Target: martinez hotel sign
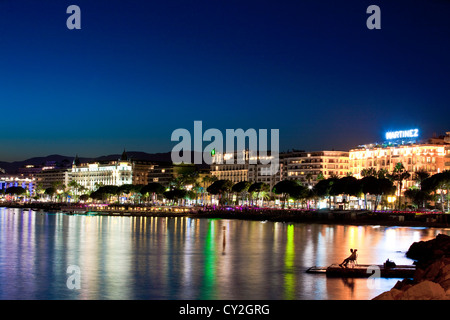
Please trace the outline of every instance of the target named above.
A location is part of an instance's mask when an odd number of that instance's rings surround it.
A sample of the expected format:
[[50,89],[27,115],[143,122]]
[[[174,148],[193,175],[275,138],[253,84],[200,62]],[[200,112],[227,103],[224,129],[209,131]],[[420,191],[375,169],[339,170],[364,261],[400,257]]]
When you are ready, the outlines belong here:
[[419,137],[419,129],[415,128],[417,129],[404,130],[396,131],[392,131],[386,132],[386,134],[385,136],[387,140],[391,140],[405,138],[415,138]]

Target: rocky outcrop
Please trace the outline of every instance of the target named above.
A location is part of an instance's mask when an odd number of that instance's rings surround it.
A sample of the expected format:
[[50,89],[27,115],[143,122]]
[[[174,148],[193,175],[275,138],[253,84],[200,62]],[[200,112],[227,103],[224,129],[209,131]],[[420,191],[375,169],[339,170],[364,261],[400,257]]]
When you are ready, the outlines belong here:
[[419,269],[420,268],[425,269],[428,265],[432,263],[438,259],[445,256],[450,257],[450,236],[443,234],[439,234],[435,238],[428,241],[422,241],[413,243],[410,247],[406,254],[407,257],[416,261],[415,263]]
[[439,234],[435,239],[413,243],[407,253],[407,256],[416,261],[417,269],[412,280],[406,279],[397,282],[395,286],[390,290],[385,292],[374,298],[374,300],[450,300],[450,236]]

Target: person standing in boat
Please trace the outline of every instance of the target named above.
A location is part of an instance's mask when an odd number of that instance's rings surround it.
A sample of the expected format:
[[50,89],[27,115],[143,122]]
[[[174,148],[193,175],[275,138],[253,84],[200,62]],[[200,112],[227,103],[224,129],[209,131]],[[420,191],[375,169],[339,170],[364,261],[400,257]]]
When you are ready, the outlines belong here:
[[350,249],[351,253],[351,255],[345,259],[344,260],[339,266],[344,267],[348,266],[346,265],[351,261],[356,261],[357,257],[357,249]]

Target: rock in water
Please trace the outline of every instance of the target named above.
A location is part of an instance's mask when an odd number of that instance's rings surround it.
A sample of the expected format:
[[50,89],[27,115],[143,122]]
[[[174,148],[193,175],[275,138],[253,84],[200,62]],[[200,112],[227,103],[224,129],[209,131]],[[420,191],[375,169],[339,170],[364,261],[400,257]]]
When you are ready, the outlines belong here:
[[394,288],[379,295],[372,300],[450,300],[450,236],[439,234],[436,238],[428,241],[422,241],[413,243],[406,254],[409,258],[414,259],[417,267],[413,280],[407,279],[397,282]]
[[438,259],[445,256],[450,256],[450,236],[443,234],[438,234],[435,239],[427,241],[422,241],[413,243],[410,247],[406,254],[407,257],[411,259],[416,260],[417,267],[426,268],[429,264]]
[[444,299],[445,295],[445,290],[437,283],[431,281],[425,280],[411,287],[405,291],[401,297],[401,300],[433,300]]

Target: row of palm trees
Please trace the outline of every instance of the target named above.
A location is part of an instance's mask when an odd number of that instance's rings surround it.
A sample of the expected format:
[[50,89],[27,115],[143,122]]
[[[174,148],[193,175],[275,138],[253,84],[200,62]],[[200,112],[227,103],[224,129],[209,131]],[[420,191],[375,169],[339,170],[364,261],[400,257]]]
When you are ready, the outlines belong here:
[[436,203],[440,203],[440,210],[443,212],[450,211],[450,199],[449,195],[450,187],[450,170],[446,170],[431,176],[425,172],[421,172],[420,175],[416,175],[417,185],[412,187],[405,191],[405,196],[408,197],[415,206],[425,208],[428,201],[433,201]]
[[311,201],[327,200],[329,209],[334,201],[335,203],[338,196],[343,196],[344,201],[352,196],[364,199],[364,208],[368,208],[368,198],[372,203],[371,208],[376,208],[389,196],[395,196],[396,200],[395,207],[399,209],[406,207],[406,201],[402,202],[402,191],[406,180],[412,179],[417,183],[405,191],[404,195],[415,208],[425,208],[428,201],[439,203],[443,212],[450,210],[450,199],[449,195],[450,183],[450,171],[448,170],[432,175],[423,170],[411,173],[406,170],[402,163],[397,163],[392,172],[382,169],[368,168],[361,171],[362,178],[358,179],[350,175],[344,177],[332,176],[328,178],[319,177],[315,184],[311,183],[310,178],[305,185],[296,180],[284,180],[279,182],[270,190],[269,185],[262,183],[250,183],[245,181],[234,184],[228,180],[219,180],[213,183],[207,190],[210,194],[217,195],[221,204],[230,203],[229,199],[232,194],[240,195],[241,202],[244,203],[244,196],[248,193],[256,193],[263,196],[261,200],[271,198],[270,192],[283,200],[283,206],[286,207],[287,201],[292,200],[296,203],[300,203],[309,208]]
[[[184,205],[187,199],[197,204],[209,203],[206,198],[210,196],[215,197],[220,205],[229,204],[242,204],[263,206],[266,200],[273,200],[277,197],[282,200],[284,207],[291,200],[308,208],[313,201],[326,200],[329,208],[338,196],[344,195],[343,199],[348,199],[352,196],[364,198],[364,207],[368,208],[368,201],[372,202],[372,208],[377,208],[384,196],[397,195],[396,207],[401,208],[402,189],[405,181],[413,177],[417,184],[405,191],[404,195],[415,207],[424,208],[429,200],[440,203],[442,211],[449,210],[450,171],[445,171],[431,176],[427,171],[419,171],[412,174],[405,170],[402,164],[398,163],[390,173],[383,169],[379,170],[372,168],[362,170],[360,179],[350,176],[341,177],[333,176],[327,179],[321,177],[313,184],[310,176],[305,185],[296,180],[284,180],[279,182],[271,189],[268,184],[261,182],[252,183],[247,181],[235,183],[229,180],[219,180],[214,176],[207,175],[202,177],[196,171],[181,174],[171,181],[168,188],[156,182],[145,185],[133,185],[129,184],[120,186],[102,185],[96,185],[95,191],[90,192],[75,181],[71,181],[66,187],[60,182],[54,183],[52,187],[44,189],[41,185],[37,184],[35,199],[41,199],[46,198],[52,201],[65,202],[87,201],[114,202],[124,198],[134,203],[156,203],[164,198],[171,203]],[[7,188],[6,193],[17,196],[26,195],[26,190],[19,187]]]

